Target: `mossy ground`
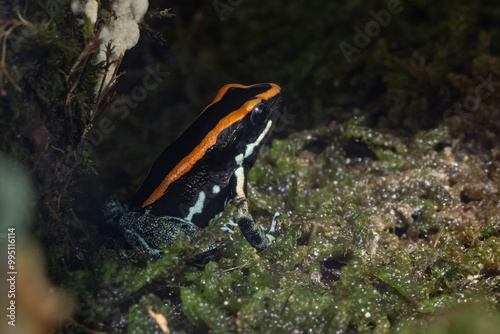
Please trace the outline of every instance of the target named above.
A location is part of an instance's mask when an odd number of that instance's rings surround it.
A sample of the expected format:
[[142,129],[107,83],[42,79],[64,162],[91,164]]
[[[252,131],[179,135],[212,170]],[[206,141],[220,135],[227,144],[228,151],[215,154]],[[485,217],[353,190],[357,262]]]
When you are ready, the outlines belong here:
[[[0,97],[2,150],[23,163],[34,180],[37,200],[35,234],[45,247],[50,279],[71,294],[78,307],[63,331],[157,333],[162,315],[172,332],[251,333],[329,332],[350,333],[467,333],[495,331],[499,324],[498,306],[500,227],[500,90],[500,50],[498,45],[500,12],[494,2],[468,2],[419,0],[400,2],[404,9],[348,62],[339,46],[342,41],[354,45],[355,27],[363,28],[374,18],[370,11],[386,10],[389,1],[339,3],[314,1],[285,4],[261,0],[234,2],[221,21],[212,2],[188,1],[171,2],[176,17],[165,21],[145,20],[165,37],[168,45],[155,44],[152,38],[142,38],[137,47],[128,52],[121,67],[128,73],[119,79],[118,96],[109,95],[109,102],[129,101],[127,112],[111,107],[105,111],[106,125],[92,117],[100,107],[93,97],[98,66],[78,60],[97,32],[85,21],[79,26],[69,9],[69,1],[58,1],[50,8],[34,1],[10,4],[0,22],[18,20],[17,11],[33,26],[19,24],[9,37],[5,65],[21,91],[4,79],[5,96]],[[249,177],[250,211],[267,227],[276,209],[282,212],[273,246],[257,255],[236,228],[235,243],[222,251],[220,260],[201,269],[186,264],[211,238],[228,239],[218,228],[222,218],[190,242],[182,237],[154,264],[136,249],[127,249],[122,242],[106,240],[98,231],[95,214],[100,199],[114,192],[126,200],[147,172],[149,162],[196,117],[220,86],[229,82],[254,83],[263,81],[281,84],[287,106],[275,131],[275,140],[263,149]],[[150,70],[166,72],[143,100],[136,95]],[[74,179],[97,168],[100,178],[85,176],[74,194]],[[83,139],[92,124],[103,136]],[[43,12],[48,20],[35,21],[35,14]],[[149,8],[163,8],[166,4],[152,1]],[[98,17],[104,21],[109,13],[103,10]],[[92,151],[80,149],[88,142]]]
[[[352,121],[297,133],[281,140],[274,140],[269,148],[264,149],[250,176],[250,208],[267,226],[276,208],[285,214],[279,220],[276,243],[259,254],[245,242],[237,228],[234,238],[238,245],[225,249],[219,262],[211,262],[202,270],[185,264],[204,238],[211,238],[217,229],[217,221],[192,243],[182,240],[174,244],[163,258],[155,263],[147,262],[136,252],[101,250],[97,263],[102,263],[95,272],[73,272],[68,283],[81,275],[93,275],[77,281],[88,282],[94,280],[99,288],[110,294],[110,298],[101,303],[92,322],[103,322],[103,329],[119,325],[105,322],[118,317],[128,319],[128,332],[153,332],[157,326],[148,313],[148,308],[165,316],[172,331],[224,333],[229,332],[338,332],[385,333],[392,331],[427,332],[425,323],[462,304],[481,309],[482,314],[496,313],[498,298],[500,244],[498,222],[500,217],[498,185],[500,172],[499,154],[481,159],[468,153],[446,127],[419,132],[410,140],[366,127],[361,116]],[[99,290],[92,290],[85,284],[75,290],[99,296]],[[131,263],[130,256],[133,252],[141,259],[139,263]]]

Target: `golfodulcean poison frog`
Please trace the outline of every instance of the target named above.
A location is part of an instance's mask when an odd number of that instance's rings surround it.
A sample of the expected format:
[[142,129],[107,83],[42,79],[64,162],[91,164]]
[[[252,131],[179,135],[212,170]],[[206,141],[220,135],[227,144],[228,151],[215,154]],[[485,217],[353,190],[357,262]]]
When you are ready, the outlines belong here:
[[[147,176],[137,191],[128,211],[115,199],[108,199],[101,209],[101,217],[110,227],[120,227],[128,243],[139,248],[157,260],[164,252],[161,245],[171,245],[176,235],[183,234],[190,237],[208,225],[209,221],[222,211],[229,200],[234,200],[238,205],[233,224],[228,221],[228,225],[238,225],[246,240],[257,250],[264,250],[275,240],[272,235],[264,233],[259,224],[255,222],[248,210],[247,191],[247,174],[254,164],[261,146],[269,137],[281,111],[282,105],[281,89],[278,85],[271,83],[249,85],[229,84],[221,88],[214,99],[201,113],[196,120],[181,136],[165,149],[152,165]],[[273,232],[275,220],[269,232]]]

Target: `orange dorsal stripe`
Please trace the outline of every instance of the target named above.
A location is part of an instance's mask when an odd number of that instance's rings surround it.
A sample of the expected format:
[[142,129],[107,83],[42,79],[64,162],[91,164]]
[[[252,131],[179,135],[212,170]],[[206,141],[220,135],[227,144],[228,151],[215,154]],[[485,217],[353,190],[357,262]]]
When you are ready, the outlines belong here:
[[224,86],[218,91],[218,92],[216,96],[212,102],[202,110],[201,114],[211,106],[216,103],[219,102],[226,93],[228,89],[233,88],[247,88],[251,86],[246,86],[239,84],[228,84]]
[[[215,144],[218,136],[222,131],[243,118],[258,104],[274,96],[280,92],[280,87],[274,84],[270,84],[271,88],[267,91],[257,95],[255,99],[247,101],[243,106],[229,114],[220,120],[217,124],[190,153],[179,162],[167,175],[160,184],[142,205],[143,208],[153,203],[160,198],[171,184],[189,171],[195,164],[199,160],[204,156],[209,147]],[[235,87],[246,88],[252,86],[245,86],[234,84],[229,84],[220,89],[213,102],[209,106],[221,100],[223,96],[230,87]],[[203,111],[209,107],[207,106]]]

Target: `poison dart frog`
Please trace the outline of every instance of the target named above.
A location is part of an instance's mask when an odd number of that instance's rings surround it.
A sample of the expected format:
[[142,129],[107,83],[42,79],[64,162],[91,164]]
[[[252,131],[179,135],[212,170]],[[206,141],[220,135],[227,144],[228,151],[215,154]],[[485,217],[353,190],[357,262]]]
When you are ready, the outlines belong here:
[[157,260],[164,252],[161,245],[170,245],[179,233],[190,237],[208,225],[209,221],[222,211],[229,200],[234,200],[238,205],[234,220],[229,226],[237,225],[248,242],[259,251],[265,249],[275,240],[271,234],[274,230],[276,214],[270,231],[267,235],[254,220],[248,210],[247,191],[247,174],[256,161],[259,150],[269,137],[281,111],[282,105],[281,88],[272,82],[247,86],[236,84],[229,84],[222,87],[213,100],[200,114],[192,125],[176,140],[164,150],[152,165],[147,176],[137,191],[128,211],[124,207],[117,199],[108,199],[101,209],[101,218],[108,224],[121,229],[128,243],[139,248]]

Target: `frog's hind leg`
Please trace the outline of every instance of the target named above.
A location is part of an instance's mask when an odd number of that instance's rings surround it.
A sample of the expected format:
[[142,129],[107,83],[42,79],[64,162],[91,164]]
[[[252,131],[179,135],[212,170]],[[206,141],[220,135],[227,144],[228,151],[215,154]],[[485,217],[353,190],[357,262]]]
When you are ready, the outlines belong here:
[[120,219],[120,224],[124,232],[127,242],[131,245],[139,248],[156,260],[164,253],[163,247],[172,245],[177,235],[183,234],[190,238],[201,229],[190,222],[180,218],[164,216],[153,216],[136,212],[129,212]]
[[140,235],[131,229],[124,228],[124,233],[126,241],[131,245],[139,248],[146,253],[152,258],[156,261],[164,254],[164,250],[159,248],[153,247]]

